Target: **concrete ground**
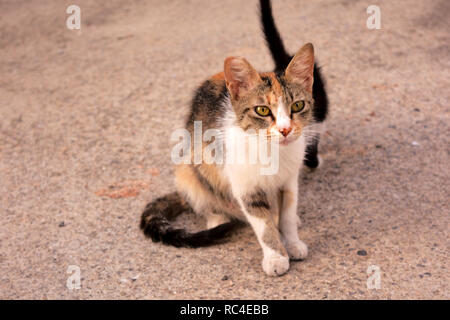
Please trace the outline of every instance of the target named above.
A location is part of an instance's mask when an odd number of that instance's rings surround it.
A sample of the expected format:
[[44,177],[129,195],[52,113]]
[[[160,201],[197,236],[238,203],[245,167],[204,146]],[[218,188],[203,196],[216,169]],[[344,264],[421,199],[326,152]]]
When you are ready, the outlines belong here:
[[[376,1],[381,9],[381,30],[368,30],[366,9],[373,1],[336,0],[324,1],[274,1],[274,14],[288,49],[293,52],[306,42],[313,42],[327,82],[332,107],[321,149],[325,163],[318,172],[301,174],[299,213],[304,223],[299,232],[311,251],[307,261],[292,263],[289,273],[279,278],[268,278],[261,269],[261,250],[250,228],[241,229],[225,244],[203,249],[178,249],[155,244],[144,238],[137,225],[145,203],[174,189],[170,136],[174,129],[182,127],[194,88],[209,76],[221,70],[225,56],[242,54],[260,71],[270,70],[273,65],[260,32],[256,1],[50,1],[1,0],[0,5],[0,299],[179,299],[186,298],[225,299],[450,299],[449,252],[449,101],[450,95],[449,56],[449,1],[420,0]],[[75,2],[81,9],[81,31],[66,29],[66,8]],[[380,290],[367,288],[368,266],[379,266]],[[80,268],[82,288],[70,290],[66,285],[73,265]],[[184,218],[190,228],[200,228],[203,222],[192,215]]]

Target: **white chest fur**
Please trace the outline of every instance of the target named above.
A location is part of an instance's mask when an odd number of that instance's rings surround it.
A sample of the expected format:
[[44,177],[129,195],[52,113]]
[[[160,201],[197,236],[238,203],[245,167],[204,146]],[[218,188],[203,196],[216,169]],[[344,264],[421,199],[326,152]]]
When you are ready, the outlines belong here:
[[[255,137],[251,138],[250,135],[237,128],[232,127],[227,129],[225,138],[227,155],[224,167],[224,172],[230,183],[235,194],[245,194],[247,190],[252,190],[257,187],[268,189],[276,190],[283,186],[288,180],[298,176],[299,170],[303,162],[305,150],[305,140],[303,136],[292,142],[286,145],[281,145],[276,142],[271,142],[276,145],[266,147],[263,146],[260,140]],[[234,147],[234,152],[229,149]],[[232,156],[229,155],[231,151]]]

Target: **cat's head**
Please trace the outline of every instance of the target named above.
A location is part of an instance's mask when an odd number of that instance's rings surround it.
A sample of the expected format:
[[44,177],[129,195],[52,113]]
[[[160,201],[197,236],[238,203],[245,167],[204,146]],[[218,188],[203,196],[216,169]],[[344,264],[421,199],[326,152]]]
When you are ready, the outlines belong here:
[[312,92],[314,65],[314,50],[312,44],[308,43],[301,48],[292,59],[288,66],[283,74],[267,73],[258,73],[245,58],[237,57],[230,57],[225,60],[224,70],[226,85],[230,94],[232,105],[236,114],[237,124],[245,131],[252,129],[258,131],[264,129],[269,139],[274,137],[279,138],[280,143],[287,144],[301,136],[303,129],[312,122],[313,102]]

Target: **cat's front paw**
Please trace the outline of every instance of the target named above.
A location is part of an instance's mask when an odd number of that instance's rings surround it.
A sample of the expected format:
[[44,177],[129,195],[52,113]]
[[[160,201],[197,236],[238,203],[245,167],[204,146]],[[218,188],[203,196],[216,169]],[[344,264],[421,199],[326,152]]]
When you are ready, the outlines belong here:
[[284,274],[288,271],[289,267],[289,258],[285,256],[283,256],[277,253],[271,253],[273,254],[265,255],[263,259],[262,264],[263,269],[267,275],[272,276],[279,276]]
[[306,258],[308,254],[308,248],[306,244],[300,240],[299,240],[297,241],[296,241],[285,243],[285,247],[288,253],[290,258],[293,260],[302,260]]

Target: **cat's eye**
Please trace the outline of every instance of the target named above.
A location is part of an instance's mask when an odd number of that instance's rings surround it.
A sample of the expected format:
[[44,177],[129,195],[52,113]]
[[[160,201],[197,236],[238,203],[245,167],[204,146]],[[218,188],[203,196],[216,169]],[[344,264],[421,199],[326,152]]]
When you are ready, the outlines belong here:
[[262,116],[266,116],[270,115],[270,109],[266,106],[257,106],[255,107],[255,111],[258,115]]
[[305,105],[304,101],[303,100],[299,100],[301,101],[298,101],[292,104],[291,108],[291,112],[293,113],[297,113],[302,111],[304,109]]

